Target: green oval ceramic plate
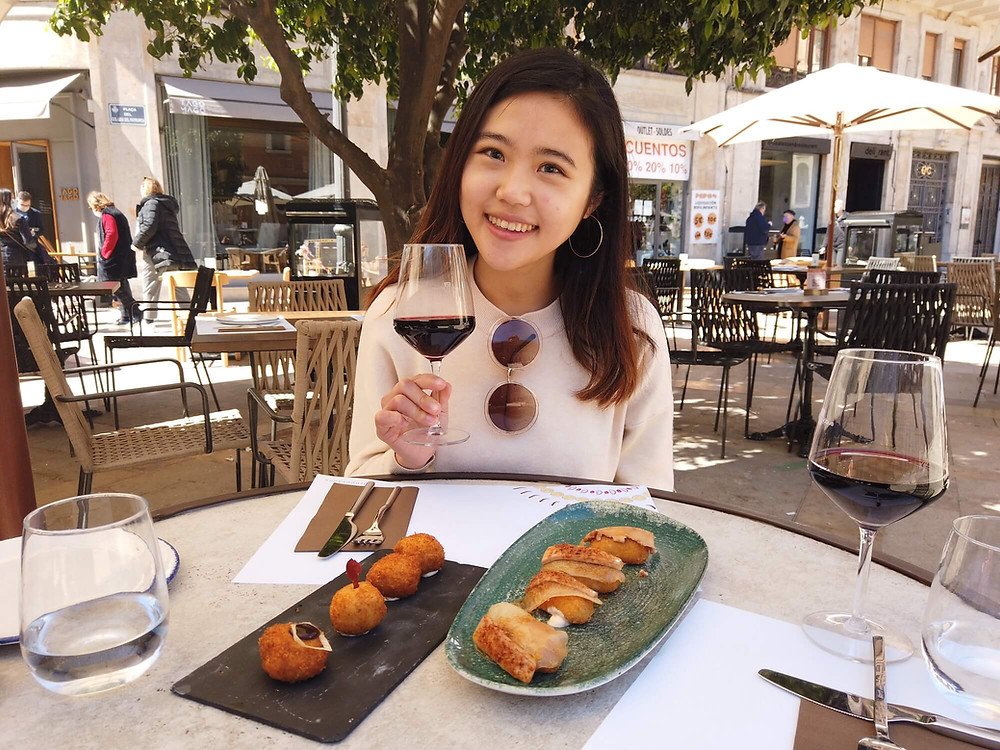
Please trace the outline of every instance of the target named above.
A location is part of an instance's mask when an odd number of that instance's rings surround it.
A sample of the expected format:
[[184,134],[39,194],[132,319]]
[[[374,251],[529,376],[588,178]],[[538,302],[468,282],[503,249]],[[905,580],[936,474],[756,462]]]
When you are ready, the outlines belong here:
[[[474,588],[455,619],[445,643],[448,662],[462,676],[478,684],[503,692],[528,695],[563,695],[589,690],[611,681],[632,667],[672,630],[693,599],[708,563],[708,550],[703,538],[690,528],[653,511],[612,501],[584,501],[565,507],[533,527],[509,547]],[[548,674],[537,673],[530,684],[519,683],[475,648],[472,635],[481,618],[495,602],[520,600],[529,581],[540,569],[542,555],[548,546],[562,542],[577,543],[592,529],[623,524],[652,530],[658,551],[642,566],[625,565],[625,582],[613,593],[599,595],[604,603],[597,608],[589,624],[569,627],[569,653],[558,671]],[[650,575],[641,579],[639,569],[645,569]]]

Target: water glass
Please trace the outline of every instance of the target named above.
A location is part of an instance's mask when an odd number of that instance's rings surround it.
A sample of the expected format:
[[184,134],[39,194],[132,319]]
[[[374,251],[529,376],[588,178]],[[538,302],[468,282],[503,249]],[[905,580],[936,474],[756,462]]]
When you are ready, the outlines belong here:
[[971,712],[990,719],[1000,719],[1000,516],[973,515],[955,519],[934,580],[923,621],[922,647],[926,663],[937,683]]
[[45,688],[65,695],[82,695],[111,689],[136,679],[152,665],[162,649],[168,622],[168,593],[159,551],[147,503],[143,498],[130,494],[106,493],[69,498],[37,509],[25,517],[21,551],[20,650],[35,679]]

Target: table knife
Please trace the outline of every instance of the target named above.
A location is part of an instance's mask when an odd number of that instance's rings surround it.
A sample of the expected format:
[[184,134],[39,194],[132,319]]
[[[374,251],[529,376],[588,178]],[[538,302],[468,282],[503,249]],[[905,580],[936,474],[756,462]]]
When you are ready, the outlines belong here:
[[[762,669],[757,673],[769,682],[797,696],[834,710],[869,722],[874,720],[873,700],[767,669]],[[889,722],[899,721],[919,724],[932,731],[983,747],[1000,749],[1000,731],[984,727],[968,724],[942,716],[901,705],[887,704]]]
[[353,519],[355,515],[361,508],[375,487],[374,482],[368,481],[362,488],[358,497],[350,509],[344,516],[333,533],[318,553],[319,557],[324,558],[336,553],[349,543],[358,533],[358,528]]

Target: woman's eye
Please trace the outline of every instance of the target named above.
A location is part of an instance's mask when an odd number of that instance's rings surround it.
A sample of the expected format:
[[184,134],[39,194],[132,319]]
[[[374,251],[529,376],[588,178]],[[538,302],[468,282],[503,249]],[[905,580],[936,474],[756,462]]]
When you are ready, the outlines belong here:
[[548,163],[541,166],[541,171],[548,174],[565,174],[564,170],[554,164]]
[[479,152],[485,155],[489,158],[492,159],[503,160],[503,155],[498,149],[491,147],[487,147],[483,149]]

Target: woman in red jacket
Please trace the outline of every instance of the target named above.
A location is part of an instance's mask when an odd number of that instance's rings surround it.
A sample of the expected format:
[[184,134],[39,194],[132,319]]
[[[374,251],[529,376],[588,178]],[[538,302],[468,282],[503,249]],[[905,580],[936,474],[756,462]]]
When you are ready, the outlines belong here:
[[118,210],[108,196],[100,192],[95,191],[88,194],[87,201],[92,211],[100,220],[99,229],[100,247],[98,259],[98,278],[102,281],[119,281],[120,285],[113,298],[120,304],[120,318],[117,322],[122,325],[140,321],[141,313],[135,306],[128,279],[137,277],[135,255],[132,249],[132,235],[127,218]]

